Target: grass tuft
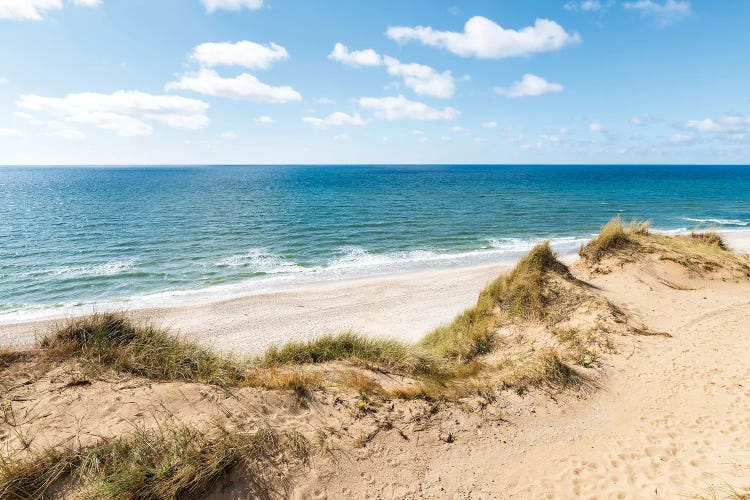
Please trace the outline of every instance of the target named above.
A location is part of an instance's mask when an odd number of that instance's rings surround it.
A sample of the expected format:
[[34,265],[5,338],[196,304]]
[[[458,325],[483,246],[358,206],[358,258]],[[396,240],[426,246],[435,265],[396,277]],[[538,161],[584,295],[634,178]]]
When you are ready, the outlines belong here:
[[306,464],[309,454],[308,442],[298,433],[280,434],[265,426],[251,433],[240,429],[229,430],[217,425],[209,431],[201,431],[190,427],[173,425],[154,429],[136,428],[133,434],[125,437],[103,439],[92,447],[46,450],[21,460],[12,460],[6,457],[0,460],[0,498],[9,499],[44,498],[52,487],[65,482],[84,498],[119,499],[158,499],[169,498],[192,499],[202,498],[227,479],[229,473],[243,464],[250,475],[257,494],[276,489],[276,477],[268,471],[276,472],[282,459],[296,459]]
[[583,385],[585,378],[563,361],[557,350],[549,348],[542,351],[533,359],[516,368],[507,383],[518,390],[522,391],[529,387],[537,387],[560,388],[574,387]]
[[123,313],[111,312],[73,318],[55,326],[48,335],[41,340],[40,346],[48,360],[61,360],[77,357],[100,366],[156,380],[202,382],[224,386],[235,385],[243,379],[242,366],[211,352],[195,344],[171,335],[166,331],[147,323],[139,324],[133,321]]
[[284,365],[315,364],[342,360],[357,361],[376,365],[392,371],[417,374],[436,372],[440,367],[440,360],[418,348],[391,339],[371,338],[351,332],[335,335],[327,335],[307,342],[291,342],[282,346],[269,348],[259,361],[262,366],[270,367]]
[[579,254],[584,259],[595,262],[600,260],[604,255],[611,251],[622,248],[632,243],[632,235],[649,235],[650,222],[645,221],[643,222],[631,221],[627,227],[622,219],[619,215],[612,219],[605,225],[601,229],[598,235],[587,244],[580,249]]
[[545,319],[547,302],[545,295],[544,284],[549,274],[553,273],[566,278],[573,278],[566,266],[558,261],[547,241],[533,248],[515,267],[509,274],[501,276],[491,283],[480,293],[477,305],[465,311],[449,324],[440,327],[428,334],[420,343],[425,349],[438,355],[462,361],[469,361],[479,355],[491,352],[494,342],[493,327],[500,313],[508,317],[532,321],[539,321]]

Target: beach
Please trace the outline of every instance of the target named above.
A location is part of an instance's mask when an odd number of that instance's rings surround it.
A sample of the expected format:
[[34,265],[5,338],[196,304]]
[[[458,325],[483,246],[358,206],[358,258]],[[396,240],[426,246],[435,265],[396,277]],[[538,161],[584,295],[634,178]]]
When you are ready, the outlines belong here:
[[[269,347],[292,341],[309,340],[324,334],[352,331],[414,343],[436,327],[447,322],[474,303],[480,290],[501,273],[511,269],[515,262],[507,261],[498,264],[411,272],[308,284],[285,288],[275,292],[254,294],[223,301],[214,301],[171,307],[133,309],[129,311],[137,317],[167,328],[213,349],[240,355],[258,355]],[[48,320],[0,324],[0,335],[3,345],[20,347],[30,345],[54,323],[63,317]],[[736,251],[750,252],[750,231],[726,231],[721,234]],[[573,253],[563,256],[563,261],[573,263],[577,258]],[[97,312],[95,305],[88,312]]]

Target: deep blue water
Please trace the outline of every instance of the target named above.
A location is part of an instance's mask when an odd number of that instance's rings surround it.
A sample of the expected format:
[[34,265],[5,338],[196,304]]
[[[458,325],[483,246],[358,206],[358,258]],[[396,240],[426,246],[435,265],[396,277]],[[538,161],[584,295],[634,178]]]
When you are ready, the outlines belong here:
[[701,224],[740,229],[750,222],[750,168],[739,166],[342,166],[320,167],[288,166],[208,166],[204,167],[54,168],[0,168],[0,320],[12,320],[53,308],[138,297],[138,301],[124,304],[155,304],[181,297],[212,297],[270,289],[295,282],[325,280],[439,266],[453,266],[513,259],[540,239],[551,238],[560,252],[572,252],[613,215],[652,220],[656,228],[671,230],[685,229]]

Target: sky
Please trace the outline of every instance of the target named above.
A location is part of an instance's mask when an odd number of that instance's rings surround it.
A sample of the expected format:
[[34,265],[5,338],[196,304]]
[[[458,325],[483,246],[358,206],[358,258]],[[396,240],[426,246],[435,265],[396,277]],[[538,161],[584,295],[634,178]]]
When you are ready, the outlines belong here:
[[748,163],[750,148],[750,2],[723,0],[548,0],[529,1],[385,0],[366,2],[318,0],[0,0],[0,165],[445,163]]

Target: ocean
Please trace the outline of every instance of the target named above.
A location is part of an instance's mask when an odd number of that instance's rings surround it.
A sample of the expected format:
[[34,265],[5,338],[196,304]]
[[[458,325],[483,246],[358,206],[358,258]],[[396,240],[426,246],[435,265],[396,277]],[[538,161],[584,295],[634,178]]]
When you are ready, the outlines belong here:
[[652,220],[653,226],[664,231],[686,231],[696,226],[712,226],[724,230],[745,228],[750,222],[750,166],[540,166],[206,166],[172,167],[0,167],[0,322],[44,317],[92,307],[139,307],[201,301],[269,291],[295,284],[405,271],[508,261],[516,259],[535,244],[548,238],[560,254],[573,253],[612,216]]

